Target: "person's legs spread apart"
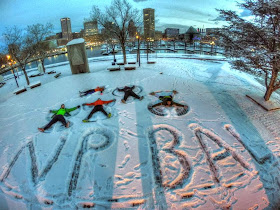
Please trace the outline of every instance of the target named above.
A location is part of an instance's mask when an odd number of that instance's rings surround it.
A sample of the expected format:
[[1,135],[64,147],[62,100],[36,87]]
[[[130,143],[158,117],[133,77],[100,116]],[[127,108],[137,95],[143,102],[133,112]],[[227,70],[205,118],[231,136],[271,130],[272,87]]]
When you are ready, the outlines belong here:
[[66,127],[67,127],[67,123],[63,115],[58,115],[58,121],[59,121]]
[[108,116],[107,112],[104,110],[103,106],[100,106],[98,109],[98,111],[100,111],[106,116]]
[[130,95],[129,92],[125,92],[125,94],[123,99],[125,102]]
[[140,97],[132,91],[131,90],[130,95],[135,98],[140,99]]
[[95,106],[86,119],[90,119],[94,113],[98,111],[98,106]]
[[46,130],[49,128],[59,120],[59,116],[58,118],[59,115],[55,115],[53,118],[43,129]]

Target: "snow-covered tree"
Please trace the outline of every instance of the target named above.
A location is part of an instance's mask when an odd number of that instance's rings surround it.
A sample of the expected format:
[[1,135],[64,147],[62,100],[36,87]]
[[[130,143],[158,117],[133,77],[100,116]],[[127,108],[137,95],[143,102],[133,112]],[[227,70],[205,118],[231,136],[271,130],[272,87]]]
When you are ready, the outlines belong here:
[[[140,19],[141,17],[140,13],[138,9],[133,9],[132,7],[127,0],[113,0],[110,6],[105,8],[105,10],[103,13],[97,6],[93,6],[91,13],[91,17],[93,20],[97,20],[98,24],[105,28],[109,33],[113,34],[113,36],[117,37],[122,49],[124,63],[126,63],[126,44],[128,39],[129,33],[129,22],[132,20],[136,25],[140,23]],[[112,24],[107,24],[110,23]]]
[[280,88],[280,80],[279,76],[280,66],[280,0],[245,0],[244,3],[239,4],[240,7],[251,12],[252,16],[246,20],[237,15],[235,11],[218,10],[222,18],[229,23],[229,24],[217,32],[217,34],[221,40],[220,45],[222,45],[225,49],[226,56],[232,58],[232,65],[237,69],[253,73],[257,75],[264,75],[265,79],[266,92],[263,98],[267,101],[269,100],[273,92]]
[[53,25],[49,23],[45,24],[47,25],[39,24],[37,24],[31,25],[27,27],[27,33],[30,39],[31,41],[32,39],[34,50],[36,55],[35,56],[41,61],[43,68],[44,74],[45,72],[44,60],[49,54],[49,49],[50,51],[49,43],[46,41],[45,40],[47,36],[51,35],[53,27]]
[[26,64],[30,61],[29,59],[33,56],[35,52],[33,46],[33,40],[32,40],[28,37],[24,31],[15,26],[14,27],[8,28],[6,30],[3,34],[4,39],[8,52],[10,55],[12,59],[16,61],[18,65],[24,73],[28,86],[30,84],[28,76],[25,69],[26,69]]

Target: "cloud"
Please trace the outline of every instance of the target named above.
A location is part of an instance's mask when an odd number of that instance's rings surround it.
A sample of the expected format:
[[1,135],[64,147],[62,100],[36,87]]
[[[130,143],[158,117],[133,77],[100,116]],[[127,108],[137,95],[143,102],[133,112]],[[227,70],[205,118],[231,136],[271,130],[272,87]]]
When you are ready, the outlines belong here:
[[252,12],[251,11],[247,9],[243,9],[243,10],[240,14],[241,17],[247,17],[252,16]]
[[219,16],[213,19],[207,19],[210,21],[216,22],[221,21],[225,21],[225,18],[221,16]]

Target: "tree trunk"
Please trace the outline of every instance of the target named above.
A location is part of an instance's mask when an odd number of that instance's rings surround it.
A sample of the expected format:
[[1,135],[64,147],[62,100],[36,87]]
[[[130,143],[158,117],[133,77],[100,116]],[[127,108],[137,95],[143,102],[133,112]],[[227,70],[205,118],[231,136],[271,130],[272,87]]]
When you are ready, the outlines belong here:
[[264,96],[265,101],[268,101],[270,98],[273,92],[273,88],[269,87],[268,87]]
[[112,46],[112,47],[114,58],[114,63],[116,59],[115,58],[115,45]]
[[124,43],[121,44],[123,55],[123,61],[125,65],[127,63],[126,58],[126,51]]
[[28,86],[30,84],[28,76],[26,72],[25,68],[26,67],[22,68],[22,70],[24,73],[27,83]]
[[148,59],[149,49],[149,42],[147,42],[147,61],[148,63]]
[[264,96],[265,101],[268,101],[270,98],[273,92],[274,86],[275,83],[277,79],[277,75],[273,69],[271,79],[267,88],[266,87],[266,92]]

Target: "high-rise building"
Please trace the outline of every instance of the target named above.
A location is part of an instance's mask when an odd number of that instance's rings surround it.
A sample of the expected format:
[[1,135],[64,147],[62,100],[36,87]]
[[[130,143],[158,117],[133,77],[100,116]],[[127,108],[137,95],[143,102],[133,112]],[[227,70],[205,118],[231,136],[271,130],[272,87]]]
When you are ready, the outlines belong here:
[[130,20],[128,26],[129,38],[135,38],[137,30],[137,27],[135,25],[133,20]]
[[144,38],[149,41],[154,41],[155,37],[155,14],[154,16],[155,10],[151,8],[145,8],[147,9],[143,9],[143,13],[144,29]]
[[82,34],[79,32],[73,32],[72,35],[73,39],[75,39],[82,38]]
[[84,22],[84,34],[85,38],[87,36],[92,36],[98,34],[98,26],[97,21],[86,21],[88,22]]
[[62,36],[62,39],[65,39],[69,41],[73,39],[72,38],[71,23],[70,18],[63,18],[59,19],[61,20]]

